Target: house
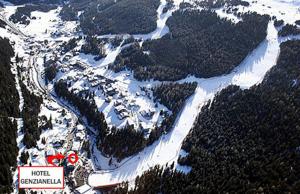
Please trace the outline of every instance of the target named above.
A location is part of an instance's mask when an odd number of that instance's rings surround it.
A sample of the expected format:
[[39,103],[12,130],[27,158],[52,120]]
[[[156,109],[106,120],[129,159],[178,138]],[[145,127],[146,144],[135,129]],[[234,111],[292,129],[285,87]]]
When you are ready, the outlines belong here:
[[114,103],[114,106],[118,106],[122,104],[122,100],[118,99],[120,100],[116,100]]
[[122,105],[118,105],[120,106],[116,106],[114,110],[116,114],[119,114],[123,112],[127,112],[126,108]]
[[112,97],[110,96],[106,98],[105,97],[105,102],[108,103],[110,103],[112,101]]
[[75,135],[75,140],[78,141],[82,141],[84,139],[85,135],[81,130],[79,133],[78,131]]
[[129,117],[129,116],[128,112],[121,112],[118,116],[119,119],[122,120]]
[[84,130],[85,129],[83,125],[77,125],[77,131],[79,132]]
[[76,152],[78,152],[80,150],[80,146],[81,146],[79,141],[73,141],[72,150]]
[[110,87],[109,88],[108,87],[106,91],[107,95],[112,96],[113,96],[118,93],[116,91],[114,88]]
[[148,110],[144,110],[139,113],[144,117],[144,118],[150,120],[148,119],[152,119],[152,118],[155,113],[155,110],[149,109]]

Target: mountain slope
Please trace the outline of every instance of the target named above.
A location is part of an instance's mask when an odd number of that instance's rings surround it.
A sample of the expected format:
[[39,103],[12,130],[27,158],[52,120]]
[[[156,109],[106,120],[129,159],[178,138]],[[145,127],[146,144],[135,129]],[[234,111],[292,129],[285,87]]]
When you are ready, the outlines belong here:
[[214,193],[218,192],[257,193],[281,193],[285,192],[298,193],[300,186],[299,178],[300,170],[299,166],[300,158],[299,146],[300,142],[300,121],[298,117],[300,110],[300,87],[299,83],[300,77],[299,67],[300,63],[300,41],[289,41],[281,45],[281,52],[277,65],[269,73],[261,84],[248,90],[242,90],[235,86],[231,86],[219,93],[213,101],[203,108],[192,130],[186,139],[183,148],[189,152],[188,157],[180,159],[181,164],[192,166],[192,170],[187,176],[177,172],[166,171],[156,168],[146,173],[136,180],[136,188],[129,193],[141,193],[145,192],[152,193],[158,192],[167,193]]

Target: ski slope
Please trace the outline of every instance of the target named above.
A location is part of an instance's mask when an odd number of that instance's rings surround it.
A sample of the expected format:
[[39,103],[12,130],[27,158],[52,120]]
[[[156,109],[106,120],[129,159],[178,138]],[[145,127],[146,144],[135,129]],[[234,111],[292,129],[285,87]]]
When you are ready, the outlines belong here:
[[[296,37],[278,38],[277,33],[277,29],[273,26],[273,22],[269,22],[267,37],[253,52],[248,55],[242,63],[229,74],[205,79],[200,79],[191,76],[177,82],[197,82],[198,86],[194,95],[187,100],[184,108],[174,124],[173,129],[170,133],[162,136],[159,140],[136,155],[125,159],[119,163],[115,169],[109,168],[108,161],[101,153],[92,151],[100,161],[101,167],[107,169],[96,171],[89,176],[88,181],[89,185],[93,187],[98,187],[117,184],[126,181],[133,182],[135,178],[156,165],[163,166],[174,162],[178,170],[188,170],[176,165],[178,157],[182,154],[181,145],[187,135],[192,127],[194,122],[202,107],[210,100],[214,98],[215,94],[231,84],[239,85],[243,90],[261,82],[266,74],[276,63],[278,55],[280,51],[280,43],[292,39],[300,39],[299,35]],[[262,0],[252,4],[248,7],[237,6],[240,12],[256,11],[260,14],[268,14],[291,24],[300,19],[299,8],[300,4],[298,1],[278,0]],[[58,27],[54,19],[58,19],[59,9],[45,13],[37,12],[33,12],[33,16],[40,16],[39,20],[33,21],[27,26],[22,29],[25,34],[35,38],[33,40],[46,40],[54,41],[49,36],[49,32],[55,32]],[[161,0],[161,4],[157,11],[157,27],[155,31],[147,34],[137,34],[132,36],[142,42],[146,40],[160,38],[169,32],[166,22],[173,12],[177,10],[182,0],[175,0],[175,7],[163,14],[163,10],[167,3],[166,0]],[[107,56],[97,64],[92,64],[88,59],[86,62],[93,67],[93,71],[102,73],[106,76],[117,75],[106,70],[107,65],[113,62],[124,46],[109,51]],[[147,83],[142,83],[134,80],[132,75],[123,83],[130,90],[141,85],[152,84],[160,84],[155,82]],[[44,132],[43,137],[50,136],[54,136],[58,134],[66,136],[67,131],[61,130],[65,127],[57,125],[52,134]],[[220,9],[216,11],[219,16],[230,19],[234,22],[238,22],[241,20],[232,14],[227,14]],[[63,30],[71,32],[78,25],[74,22],[68,22]],[[38,72],[32,69],[31,81],[34,81],[36,86],[38,86]],[[6,18],[15,11],[16,7],[9,5],[6,10]],[[52,113],[52,116],[59,117],[43,106],[42,111],[48,118]],[[117,34],[100,36],[99,38],[111,38],[121,35]],[[71,38],[66,36],[61,40],[67,40]],[[81,59],[85,56],[80,55]],[[19,138],[22,138],[21,133]]]
[[176,163],[180,153],[182,143],[192,127],[195,120],[202,106],[206,104],[208,100],[212,99],[217,92],[230,85],[234,84],[246,89],[254,85],[259,83],[263,80],[264,76],[276,63],[280,50],[280,43],[289,39],[277,39],[277,30],[271,21],[268,26],[267,38],[236,68],[230,74],[206,79],[198,79],[194,77],[190,77],[180,81],[181,82],[191,82],[196,81],[198,84],[195,94],[187,101],[185,106],[179,117],[176,121],[173,129],[169,134],[162,136],[159,140],[149,147],[146,148],[141,152],[129,160],[123,160],[127,162],[120,163],[120,167],[114,170],[109,170],[97,171],[89,176],[88,183],[93,187],[99,187],[107,185],[112,185],[120,183],[124,181],[132,182],[136,177],[141,175],[148,169],[157,165],[163,166],[167,164]]

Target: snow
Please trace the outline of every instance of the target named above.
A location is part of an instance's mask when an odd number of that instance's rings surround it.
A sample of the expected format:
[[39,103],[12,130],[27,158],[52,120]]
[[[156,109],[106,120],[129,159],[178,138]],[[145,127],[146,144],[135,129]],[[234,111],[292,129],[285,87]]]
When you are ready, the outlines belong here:
[[193,169],[190,167],[185,165],[181,165],[177,164],[176,169],[176,170],[185,174],[187,174]]
[[[178,119],[176,121],[173,129],[169,134],[162,136],[159,140],[136,155],[128,159],[124,159],[116,169],[108,171],[104,170],[97,171],[90,175],[88,181],[91,186],[96,187],[104,185],[115,184],[125,181],[133,181],[138,176],[150,168],[159,165],[163,166],[167,164],[176,163],[181,151],[181,144],[191,128],[202,106],[206,104],[208,100],[212,99],[217,92],[226,87],[232,84],[234,84],[246,89],[261,82],[264,76],[270,68],[274,66],[276,63],[280,48],[279,47],[280,43],[277,37],[277,31],[270,21],[268,28],[267,38],[236,68],[230,74],[206,79],[199,79],[192,76],[178,82],[197,82],[198,86],[194,95],[188,99],[184,108]],[[190,169],[187,167],[179,167],[177,167],[186,173]]]
[[[151,146],[147,147],[138,154],[117,162],[112,157],[112,165],[108,165],[110,158],[106,157],[97,149],[95,136],[91,134],[90,138],[92,155],[91,161],[95,172],[90,175],[88,181],[89,185],[93,187],[118,183],[125,181],[133,182],[136,177],[155,165],[165,166],[174,162],[176,169],[186,173],[190,172],[191,168],[177,164],[178,156],[184,157],[189,154],[180,149],[182,142],[193,126],[193,124],[203,105],[213,98],[217,92],[230,85],[234,84],[246,89],[261,82],[267,71],[275,65],[280,50],[279,46],[282,42],[292,39],[300,39],[300,36],[291,36],[283,38],[277,38],[277,30],[270,21],[267,38],[253,52],[248,55],[242,63],[229,74],[206,79],[196,78],[191,76],[177,82],[198,82],[196,93],[187,100],[184,107],[176,121],[171,132],[163,136]],[[142,94],[141,87],[150,88],[162,83],[154,80],[142,82],[138,81],[133,78],[132,72],[126,71],[115,73],[107,69],[108,65],[115,61],[117,55],[130,44],[113,48],[106,44],[107,56],[99,61],[95,61],[93,56],[81,54],[72,58],[74,61],[78,60],[88,65],[87,69],[83,71],[70,70],[64,73],[60,72],[56,79],[65,79],[69,76],[78,77],[78,81],[72,83],[72,87],[78,89],[85,89],[84,84],[89,84],[88,79],[83,78],[84,74],[90,72],[117,81],[112,85],[122,92],[126,93],[129,100],[135,100],[135,104],[140,106],[139,111],[135,111],[131,117],[120,121],[114,111],[113,103],[117,100],[115,98],[109,103],[105,102],[103,93],[95,89],[88,88],[96,93],[95,101],[99,110],[103,111],[110,126],[115,125],[122,127],[128,122],[137,124],[140,119],[145,127],[150,127],[161,120],[158,115],[159,110],[168,110],[160,103],[156,109],[153,100],[142,95],[136,96],[137,92]],[[29,57],[26,53],[29,44],[15,34],[9,33],[7,29],[0,28],[0,36],[9,38],[16,41],[15,49],[19,55],[27,59],[23,64],[33,67],[30,71],[30,76],[23,75],[28,87],[33,91],[43,95],[44,103],[41,108],[40,116],[44,115],[48,118],[53,117],[53,129],[42,131],[41,138],[47,138],[45,146],[39,141],[37,147],[43,151],[32,149],[27,150],[32,155],[38,152],[38,156],[29,160],[34,164],[46,165],[45,156],[45,150],[53,149],[51,142],[65,137],[67,142],[63,147],[55,150],[64,153],[67,149],[67,145],[71,146],[76,149],[80,147],[80,142],[72,140],[78,113],[64,101],[57,99],[51,92],[54,86],[45,87],[41,74],[43,70],[43,53],[37,53],[37,57]],[[31,15],[38,17],[27,26],[17,25],[25,34],[30,36],[32,41],[41,41],[48,40],[50,50],[58,46],[56,40],[66,41],[75,36],[73,32],[78,24],[74,22],[63,23],[58,16],[61,7],[46,13],[37,11]],[[278,19],[282,19],[291,24],[300,17],[298,8],[300,3],[295,1],[279,0],[262,0],[247,7],[238,6],[239,12],[256,11],[262,14],[276,15]],[[182,0],[175,0],[175,7],[165,13],[161,13],[166,5],[166,0],[162,0],[157,12],[157,28],[152,33],[132,35],[137,39],[141,39],[141,45],[145,40],[161,38],[170,31],[165,21],[177,10]],[[151,120],[144,119],[138,112],[153,108],[157,111]],[[241,20],[232,14],[228,14],[218,8],[217,13],[221,18],[227,18],[236,23]],[[21,133],[22,120],[18,119],[18,143],[20,150],[19,154],[25,149],[21,142],[23,137]],[[16,6],[9,5],[0,13],[7,18],[16,11]],[[65,112],[67,118],[72,118],[71,126],[67,128],[61,113],[63,108],[69,109]],[[93,193],[87,184],[77,189],[80,193]],[[91,130],[89,126],[78,125],[76,129],[85,131],[85,127]],[[113,38],[121,35],[105,35],[98,38]],[[57,32],[62,32],[62,36],[56,36],[50,35]],[[22,97],[18,108],[23,109]],[[18,83],[15,83],[20,96]],[[50,106],[59,110],[50,110]],[[124,40],[130,35],[123,35]],[[51,94],[45,96],[45,91]],[[15,172],[14,182],[17,180]],[[13,25],[12,30],[17,31]],[[63,65],[69,66],[65,62]],[[68,192],[68,187],[64,190]]]
[[241,21],[243,20],[240,18],[239,18],[233,14],[232,13],[228,13],[224,12],[223,8],[218,8],[220,9],[216,9],[215,11],[218,15],[220,18],[225,18],[229,20],[234,23],[237,23]]
[[255,2],[257,3],[252,3],[252,0],[245,0],[251,3],[249,7],[238,6],[239,11],[242,12],[255,11],[260,14],[267,14],[271,16],[276,16],[278,20],[282,19],[287,23],[294,24],[295,21],[300,19],[300,11],[299,6],[300,8],[300,2],[297,0],[260,0]]
[[82,194],[89,192],[88,191],[92,189],[89,185],[85,184],[86,185],[82,185],[81,187],[76,188],[76,192],[77,191]]

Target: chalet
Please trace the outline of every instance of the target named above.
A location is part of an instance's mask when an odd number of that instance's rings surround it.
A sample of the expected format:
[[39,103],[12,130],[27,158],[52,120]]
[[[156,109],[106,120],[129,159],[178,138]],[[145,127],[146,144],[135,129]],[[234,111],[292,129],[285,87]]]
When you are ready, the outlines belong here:
[[80,146],[80,142],[76,141],[73,141],[72,150],[76,152],[78,152],[80,149],[81,144]]
[[84,139],[85,135],[83,132],[77,132],[75,135],[75,140],[78,141],[82,141]]
[[129,116],[128,112],[121,112],[118,116],[119,119],[122,120],[129,117]]
[[148,119],[152,119],[152,118],[155,113],[155,110],[150,109],[148,110],[144,110],[139,113],[144,117],[144,118],[150,120]]
[[77,125],[77,131],[79,132],[84,130],[85,129],[83,125]]
[[120,106],[116,106],[114,110],[116,114],[121,114],[119,113],[127,112],[126,108],[122,105],[118,105]]
[[106,95],[113,96],[116,94],[117,94],[117,92],[114,88],[111,87],[107,88],[106,92],[108,94]]
[[114,102],[114,106],[118,106],[122,104],[122,100],[117,100]]

